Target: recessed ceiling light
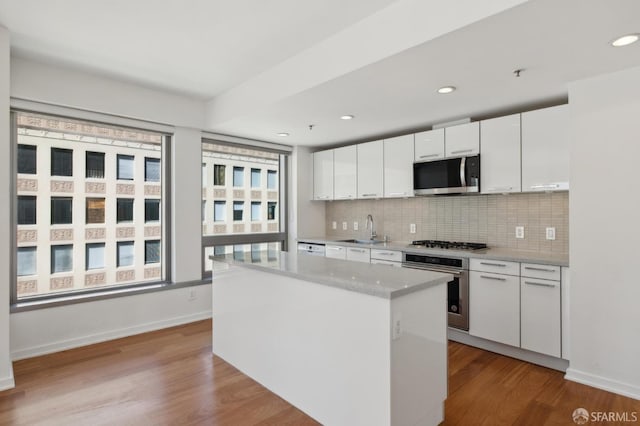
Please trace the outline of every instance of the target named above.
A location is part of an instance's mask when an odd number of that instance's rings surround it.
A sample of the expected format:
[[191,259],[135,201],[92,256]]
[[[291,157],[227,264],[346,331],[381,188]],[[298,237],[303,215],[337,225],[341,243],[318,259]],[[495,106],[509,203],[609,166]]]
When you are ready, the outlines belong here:
[[289,136],[289,133],[283,132],[276,134],[281,137],[285,137]]
[[453,86],[445,86],[438,89],[437,92],[441,94],[447,94],[452,92],[456,90],[457,89]]
[[618,38],[611,42],[611,45],[615,47],[621,47],[626,46],[635,42],[640,38],[640,34],[628,34]]
[[344,115],[340,117],[343,120],[350,120],[354,118],[354,116],[352,115]]

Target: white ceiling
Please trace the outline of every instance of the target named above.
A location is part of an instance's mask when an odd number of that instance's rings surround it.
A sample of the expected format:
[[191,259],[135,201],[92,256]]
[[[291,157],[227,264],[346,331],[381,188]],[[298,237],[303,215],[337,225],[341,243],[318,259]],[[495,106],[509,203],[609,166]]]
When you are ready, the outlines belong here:
[[[304,2],[293,0],[154,1],[150,0],[98,2],[75,0],[52,2],[30,0],[0,1],[0,22],[11,30],[13,54],[88,69],[103,74],[208,100],[207,129],[222,133],[284,143],[319,146],[372,139],[463,117],[479,117],[525,109],[537,104],[566,100],[568,83],[575,80],[640,65],[640,43],[617,49],[607,43],[619,35],[640,31],[640,0],[533,0],[520,4],[524,0],[376,0]],[[451,95],[438,95],[434,90],[449,83],[459,88]],[[357,116],[349,122],[338,119],[343,113]],[[520,78],[513,77],[512,70],[525,68]],[[291,133],[286,139],[275,136],[279,132]]]

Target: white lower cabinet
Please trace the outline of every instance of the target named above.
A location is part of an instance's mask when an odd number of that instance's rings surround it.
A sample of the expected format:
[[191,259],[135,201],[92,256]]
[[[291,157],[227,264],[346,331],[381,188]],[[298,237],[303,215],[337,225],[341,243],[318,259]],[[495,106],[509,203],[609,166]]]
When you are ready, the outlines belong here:
[[536,278],[523,277],[520,279],[521,285],[521,348],[557,357],[561,357],[561,292],[560,281],[540,279]]
[[515,276],[476,271],[471,271],[469,280],[470,294],[469,298],[470,314],[470,321],[469,334],[513,346],[520,346],[520,277]]
[[569,267],[561,267],[561,324],[562,358],[566,360],[570,360],[570,277],[570,271]]
[[342,246],[330,245],[326,245],[325,248],[325,257],[337,259],[346,259],[347,252],[346,247]]
[[370,263],[370,249],[366,248],[347,247],[346,254],[346,259],[352,261],[356,261],[361,262]]

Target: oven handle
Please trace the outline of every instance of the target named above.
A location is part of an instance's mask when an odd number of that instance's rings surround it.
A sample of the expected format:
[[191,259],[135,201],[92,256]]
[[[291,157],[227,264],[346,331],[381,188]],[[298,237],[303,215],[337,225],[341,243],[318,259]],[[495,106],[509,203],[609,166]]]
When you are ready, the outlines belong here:
[[462,275],[464,271],[455,270],[451,270],[443,268],[439,268],[425,267],[421,265],[415,265],[406,263],[402,263],[402,267],[403,267],[422,270],[429,271],[451,274],[455,276],[460,276]]

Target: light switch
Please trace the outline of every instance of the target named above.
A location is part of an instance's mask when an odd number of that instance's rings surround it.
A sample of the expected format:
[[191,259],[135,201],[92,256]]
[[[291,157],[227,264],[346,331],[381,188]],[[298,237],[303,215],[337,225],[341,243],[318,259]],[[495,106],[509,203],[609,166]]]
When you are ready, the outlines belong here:
[[555,230],[556,232],[555,227],[547,227],[546,230],[546,239],[549,240],[555,240],[556,237]]
[[359,229],[358,223],[359,222],[355,221],[353,223],[353,230],[356,231]]
[[345,221],[343,222],[342,223],[342,229],[346,231],[348,229],[348,225],[346,221]]
[[408,231],[412,234],[415,234],[416,232],[416,224],[410,224],[410,231]]
[[515,231],[515,237],[518,239],[524,239],[524,226],[516,226]]

